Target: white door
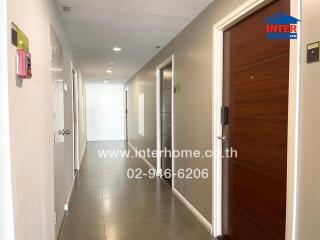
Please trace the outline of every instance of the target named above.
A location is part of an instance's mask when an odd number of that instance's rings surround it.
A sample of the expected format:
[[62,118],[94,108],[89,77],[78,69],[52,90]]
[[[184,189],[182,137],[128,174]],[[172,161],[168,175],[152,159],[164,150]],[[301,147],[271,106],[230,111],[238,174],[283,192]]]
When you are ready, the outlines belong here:
[[77,84],[78,80],[77,73],[75,69],[72,69],[72,98],[73,118],[73,146],[74,174],[76,175],[79,169],[80,169],[79,150],[78,131],[78,89]]
[[51,28],[51,45],[52,49],[51,70],[51,74],[53,90],[53,98],[54,136],[54,196],[56,219],[56,238],[57,238],[63,221],[64,215],[64,208],[66,192],[65,179],[65,142],[64,135],[67,133],[64,129],[64,74],[63,66],[62,47],[54,31]]

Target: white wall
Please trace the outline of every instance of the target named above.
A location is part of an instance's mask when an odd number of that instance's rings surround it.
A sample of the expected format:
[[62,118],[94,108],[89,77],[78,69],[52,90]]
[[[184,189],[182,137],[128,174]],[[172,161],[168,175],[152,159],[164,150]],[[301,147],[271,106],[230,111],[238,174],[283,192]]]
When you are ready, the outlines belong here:
[[12,194],[11,171],[10,146],[9,141],[10,140],[9,133],[9,127],[8,84],[8,76],[7,53],[7,0],[0,0],[0,46],[1,50],[0,59],[0,128],[0,154],[1,158],[0,163],[0,229],[0,239],[14,240],[14,228],[13,213]]
[[[54,218],[53,163],[53,141],[52,88],[50,68],[50,24],[54,28],[64,48],[64,57],[66,69],[66,80],[70,89],[65,100],[68,113],[65,126],[72,131],[71,90],[71,73],[72,49],[69,44],[60,18],[53,0],[30,0],[26,1],[16,0],[9,0],[8,5],[8,63],[9,73],[8,81],[10,125],[10,134],[12,174],[13,198],[15,240],[52,240],[54,236]],[[33,78],[24,81],[22,87],[16,86],[15,69],[15,47],[11,45],[10,36],[11,31],[10,27],[11,21],[15,22],[25,33],[29,38],[32,57],[32,64]],[[70,135],[67,145],[69,149],[66,153],[66,179],[65,186],[69,190],[73,180],[72,135]]]
[[86,106],[87,128],[87,140],[90,141],[117,140],[124,140],[124,86],[119,84],[86,84]]
[[12,173],[14,216],[15,240],[37,240],[52,239],[53,229],[53,187],[52,183],[53,171],[52,131],[53,127],[52,120],[52,90],[50,70],[50,25],[49,12],[51,8],[49,1],[45,0],[31,0],[27,1],[15,0],[8,0],[8,39],[11,35],[10,25],[13,20],[25,33],[29,37],[30,45],[30,51],[32,55],[32,67],[33,75],[32,79],[24,80],[22,88],[16,85],[15,64],[16,49],[8,40],[9,94],[10,134]]

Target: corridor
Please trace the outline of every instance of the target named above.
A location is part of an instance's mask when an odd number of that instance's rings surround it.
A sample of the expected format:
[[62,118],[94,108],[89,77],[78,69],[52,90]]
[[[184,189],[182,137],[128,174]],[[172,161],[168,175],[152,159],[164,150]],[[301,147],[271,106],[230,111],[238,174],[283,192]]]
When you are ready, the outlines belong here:
[[320,111],[316,104],[320,102],[320,22],[317,18],[320,0],[72,0],[0,0],[0,240],[244,240],[320,240],[319,224],[320,220],[320,159],[318,155],[320,132]]
[[129,148],[125,141],[105,141],[101,142],[88,142],[87,149],[76,184],[71,202],[71,208],[64,220],[58,240],[125,240],[129,239],[152,240],[206,240],[211,239],[210,235],[184,206],[171,192],[171,190],[163,180],[159,179],[149,179],[147,176],[142,179],[128,179],[127,174],[127,169],[132,168],[140,168],[147,171],[148,167],[142,159],[132,158],[99,158],[98,150],[121,150]]

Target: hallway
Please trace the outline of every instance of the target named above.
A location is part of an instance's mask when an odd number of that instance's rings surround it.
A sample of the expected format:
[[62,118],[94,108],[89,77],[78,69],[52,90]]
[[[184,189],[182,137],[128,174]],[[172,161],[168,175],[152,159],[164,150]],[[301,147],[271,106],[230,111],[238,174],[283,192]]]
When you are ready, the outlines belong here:
[[149,179],[147,176],[142,179],[130,179],[126,176],[128,168],[140,168],[147,172],[147,166],[142,159],[130,158],[99,158],[98,150],[120,150],[128,148],[127,143],[122,141],[106,141],[102,142],[88,142],[87,149],[76,184],[71,202],[71,208],[65,219],[60,233],[59,240],[100,240],[104,239],[111,240],[125,240],[129,239],[154,240],[176,240],[180,239],[187,240],[206,240],[210,239],[210,235],[176,197],[174,197],[166,183],[160,179]]
[[320,159],[318,155],[320,132],[320,113],[318,104],[320,100],[320,22],[317,18],[320,0],[119,0],[0,0],[0,157],[0,240],[279,240],[320,240],[319,224],[320,220]]

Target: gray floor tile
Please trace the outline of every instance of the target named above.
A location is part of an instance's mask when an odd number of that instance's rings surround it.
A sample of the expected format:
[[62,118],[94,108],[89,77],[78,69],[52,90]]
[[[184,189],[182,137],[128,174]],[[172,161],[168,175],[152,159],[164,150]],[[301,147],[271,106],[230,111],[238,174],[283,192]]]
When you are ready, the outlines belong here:
[[177,198],[174,197],[169,186],[160,179],[149,179],[147,176],[142,179],[127,179],[127,170],[130,168],[141,168],[147,172],[148,168],[142,159],[130,158],[99,159],[98,150],[104,149],[116,149],[120,150],[128,148],[124,141],[105,141],[103,142],[89,142],[87,148],[80,172],[75,185],[75,190],[73,194],[70,209],[66,216],[59,236],[59,240],[127,240],[132,239],[147,240],[207,240],[212,239],[210,235],[199,223]]

